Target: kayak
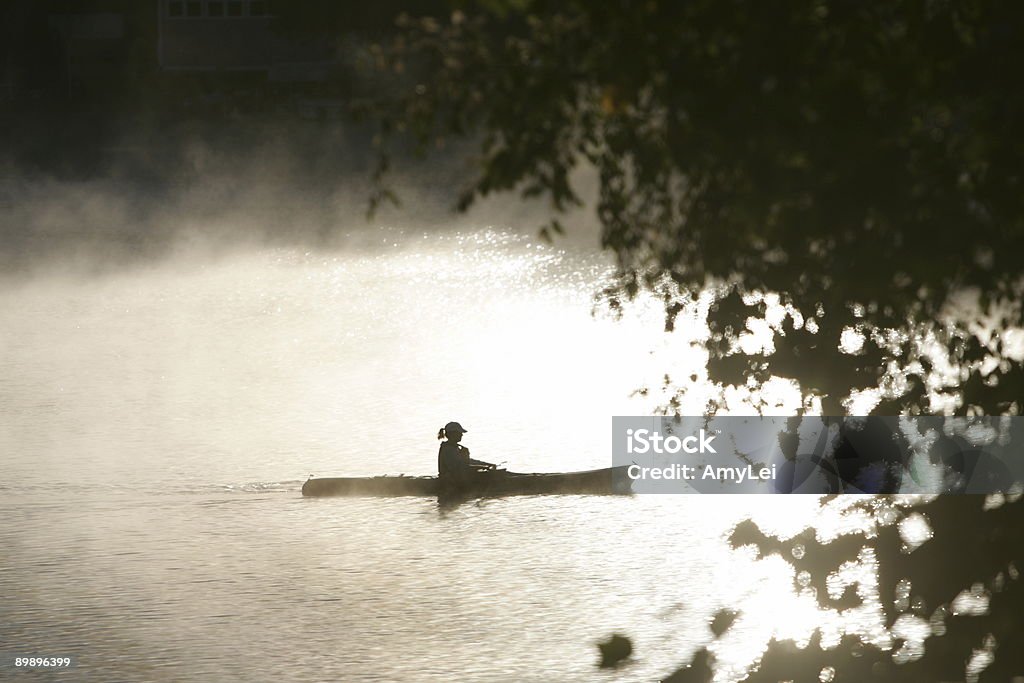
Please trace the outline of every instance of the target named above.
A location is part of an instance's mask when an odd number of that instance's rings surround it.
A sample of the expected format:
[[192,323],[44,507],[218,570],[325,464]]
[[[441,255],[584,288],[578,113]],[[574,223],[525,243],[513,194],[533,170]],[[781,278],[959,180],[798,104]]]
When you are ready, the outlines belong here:
[[453,496],[476,497],[547,494],[564,494],[616,495],[631,493],[631,482],[626,473],[626,466],[570,473],[518,473],[501,470],[478,472],[468,481],[455,488],[432,476],[394,476],[327,478],[310,478],[302,485],[303,496],[363,496],[388,497],[411,496]]
[[458,486],[451,486],[433,476],[394,476],[327,478],[310,478],[302,485],[303,496],[349,496],[380,497],[425,496],[490,497],[520,495],[561,494],[618,495],[631,493],[631,482],[626,473],[626,466],[568,473],[518,473],[501,470],[478,472],[469,480]]

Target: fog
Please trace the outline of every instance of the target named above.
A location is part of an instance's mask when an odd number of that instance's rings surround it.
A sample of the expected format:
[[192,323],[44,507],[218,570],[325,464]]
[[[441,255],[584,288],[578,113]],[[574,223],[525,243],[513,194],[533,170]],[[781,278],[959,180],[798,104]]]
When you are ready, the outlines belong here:
[[[512,462],[542,470],[603,463],[606,416],[637,409],[630,393],[663,369],[664,358],[650,355],[660,329],[661,307],[656,301],[625,322],[591,317],[592,299],[611,271],[584,211],[569,222],[570,236],[550,246],[536,239],[536,229],[548,217],[542,205],[506,196],[486,199],[465,215],[451,212],[455,186],[465,183],[464,157],[453,153],[425,163],[409,159],[393,182],[402,203],[366,218],[371,156],[356,143],[349,155],[338,152],[346,138],[338,131],[319,151],[300,136],[268,136],[251,149],[196,137],[143,154],[127,139],[94,178],[68,177],[24,167],[7,180],[0,321],[6,378],[0,384],[0,404],[19,415],[0,431],[0,445],[24,454],[9,465],[18,480],[64,472],[68,481],[115,481],[151,470],[157,480],[222,481],[290,481],[311,471],[429,472],[436,427],[453,418],[492,428],[474,442]],[[388,459],[342,462],[354,432],[371,433]],[[560,455],[551,462],[514,435],[539,430]],[[577,435],[562,432],[556,414],[592,425],[584,446]],[[172,460],[191,464],[168,472],[163,464]],[[80,460],[84,468],[64,468],[66,460]],[[403,412],[412,413],[401,425],[393,420]],[[163,164],[147,175],[147,162]],[[699,372],[702,356],[690,358]]]
[[[352,125],[310,126],[304,122],[249,123],[241,137],[216,126],[199,132],[178,130],[161,138],[154,130],[127,131],[83,164],[80,158],[66,168],[50,159],[45,168],[31,159],[0,159],[0,270],[6,278],[86,276],[162,260],[188,263],[267,246],[289,246],[329,253],[370,248],[388,238],[382,233],[440,233],[494,226],[532,237],[552,214],[543,201],[522,199],[512,193],[484,198],[462,214],[453,210],[458,193],[470,183],[472,144],[441,151],[424,160],[399,151],[399,172],[391,173],[384,182],[398,196],[399,206],[384,202],[372,216],[368,214],[375,160],[370,131]],[[559,247],[592,252],[598,248],[598,227],[592,209],[585,208],[568,217],[569,235],[555,239]],[[592,198],[596,185],[592,171],[577,172],[577,185]]]

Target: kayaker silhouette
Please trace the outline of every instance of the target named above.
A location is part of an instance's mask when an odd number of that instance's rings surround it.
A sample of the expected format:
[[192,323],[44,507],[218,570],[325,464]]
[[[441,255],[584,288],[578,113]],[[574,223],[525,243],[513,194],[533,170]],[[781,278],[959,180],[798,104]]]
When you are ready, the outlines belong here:
[[496,470],[496,465],[470,458],[470,450],[459,443],[463,435],[468,431],[457,422],[450,422],[439,430],[437,438],[445,440],[440,444],[438,455],[438,469],[440,481],[448,485],[456,485],[468,483],[476,473],[483,471]]

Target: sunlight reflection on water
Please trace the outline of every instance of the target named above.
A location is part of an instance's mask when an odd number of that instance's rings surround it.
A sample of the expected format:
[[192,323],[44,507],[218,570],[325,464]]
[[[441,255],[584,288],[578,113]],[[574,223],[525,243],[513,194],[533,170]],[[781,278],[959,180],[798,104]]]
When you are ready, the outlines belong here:
[[[766,529],[788,536],[811,524],[826,526],[813,498],[675,497],[517,499],[466,505],[442,515],[432,501],[301,500],[297,486],[309,474],[429,473],[434,468],[437,427],[453,418],[469,427],[466,444],[479,456],[520,470],[553,471],[608,466],[611,415],[650,413],[657,399],[630,395],[640,384],[659,382],[668,362],[679,376],[702,372],[703,354],[688,343],[702,332],[687,328],[666,339],[658,302],[639,301],[620,322],[590,315],[593,293],[610,269],[600,255],[559,251],[498,229],[445,235],[389,235],[381,243],[333,254],[281,250],[240,253],[214,261],[160,263],[89,280],[49,276],[13,284],[0,294],[0,433],[2,505],[0,594],[16,596],[4,608],[2,639],[37,650],[67,647],[87,657],[75,680],[130,677],[172,680],[203,677],[292,680],[448,680],[454,667],[462,677],[498,680],[649,680],[670,671],[711,638],[706,625],[717,608],[742,605],[743,614],[729,635],[713,645],[729,676],[739,676],[772,637],[805,642],[822,622],[831,634],[847,628],[878,638],[876,613],[824,614],[794,589],[793,567],[777,556],[757,561],[747,549],[731,550],[722,540],[732,524],[750,514]],[[636,639],[637,663],[612,675],[594,670],[595,641],[618,629]],[[118,668],[125,652],[134,656],[136,677]]]

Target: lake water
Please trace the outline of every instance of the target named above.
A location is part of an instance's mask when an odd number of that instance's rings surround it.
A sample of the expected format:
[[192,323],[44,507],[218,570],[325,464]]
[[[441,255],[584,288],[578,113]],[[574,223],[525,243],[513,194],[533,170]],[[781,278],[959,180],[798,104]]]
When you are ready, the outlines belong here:
[[[0,672],[5,680],[134,681],[234,680],[313,681],[651,681],[669,673],[712,638],[707,623],[717,608],[743,606],[744,616],[716,648],[729,680],[755,659],[771,636],[806,638],[820,617],[806,599],[794,596],[792,569],[778,558],[760,561],[722,540],[735,521],[749,514],[770,527],[795,530],[813,521],[817,503],[808,497],[530,497],[472,502],[444,511],[431,499],[302,499],[299,490],[305,477],[433,472],[437,429],[449,420],[461,421],[473,455],[523,471],[560,471],[609,466],[611,415],[649,413],[655,399],[630,394],[644,382],[657,382],[668,358],[679,376],[700,370],[702,359],[682,337],[662,338],[657,306],[636,305],[621,322],[591,315],[592,295],[609,271],[599,254],[553,249],[504,230],[483,228],[459,233],[379,232],[330,252],[257,247],[206,258],[175,257],[86,277],[49,272],[4,280],[0,306],[0,651],[27,656],[77,656],[77,669],[56,673]],[[598,671],[596,643],[616,631],[634,639],[634,662],[614,672]]]

